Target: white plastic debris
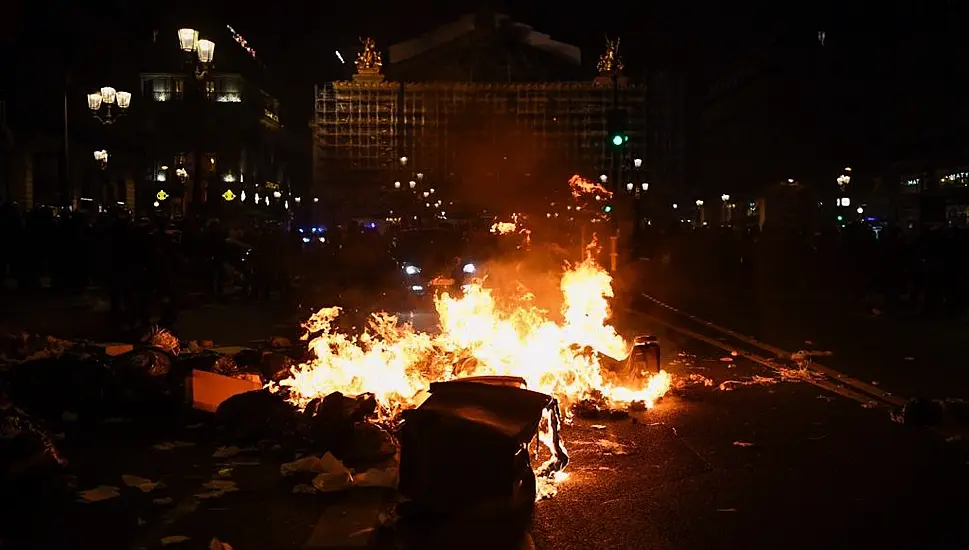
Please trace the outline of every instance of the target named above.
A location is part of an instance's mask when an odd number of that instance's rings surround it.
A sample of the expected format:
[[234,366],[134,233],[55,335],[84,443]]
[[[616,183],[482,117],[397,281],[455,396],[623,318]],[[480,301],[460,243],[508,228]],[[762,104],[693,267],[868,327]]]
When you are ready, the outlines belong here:
[[120,496],[120,491],[118,487],[102,485],[92,489],[81,491],[78,494],[80,502],[89,503],[98,502],[115,498]]
[[137,488],[146,493],[153,491],[154,489],[164,487],[163,482],[155,482],[149,479],[134,475],[128,474],[124,474],[121,476],[124,484],[129,487]]
[[346,469],[341,461],[328,452],[321,457],[311,456],[303,457],[291,462],[282,464],[280,468],[280,474],[287,477],[300,472],[321,473],[334,472]]

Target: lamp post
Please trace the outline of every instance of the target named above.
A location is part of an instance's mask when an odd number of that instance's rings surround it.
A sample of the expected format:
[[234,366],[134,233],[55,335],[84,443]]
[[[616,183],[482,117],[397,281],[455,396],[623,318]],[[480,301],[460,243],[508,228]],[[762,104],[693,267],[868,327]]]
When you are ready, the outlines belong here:
[[199,33],[196,29],[188,28],[180,28],[177,33],[179,46],[185,56],[185,61],[187,66],[193,67],[196,84],[193,88],[195,93],[193,98],[197,108],[194,118],[197,125],[195,134],[197,141],[195,145],[193,175],[191,194],[192,202],[197,204],[202,202],[205,190],[202,184],[203,162],[201,147],[204,124],[202,113],[204,102],[204,90],[201,83],[209,76],[214,58],[215,42],[205,39],[199,39]]
[[[92,93],[87,94],[87,99],[88,107],[94,118],[104,125],[110,125],[117,121],[126,111],[130,105],[132,94],[124,91],[117,91],[114,87],[106,86]],[[112,109],[115,105],[118,109]]]
[[704,201],[701,199],[697,199],[695,202],[697,208],[700,226],[705,223],[705,216]]

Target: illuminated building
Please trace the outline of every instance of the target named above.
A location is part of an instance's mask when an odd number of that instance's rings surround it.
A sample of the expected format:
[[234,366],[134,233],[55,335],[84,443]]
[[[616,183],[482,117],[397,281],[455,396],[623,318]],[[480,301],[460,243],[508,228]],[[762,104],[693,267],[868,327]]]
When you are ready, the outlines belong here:
[[[212,32],[196,31],[194,38],[189,32],[195,29],[167,29],[155,32],[151,52],[151,66],[156,72],[141,71],[140,105],[143,109],[145,130],[148,142],[148,161],[145,172],[146,186],[139,194],[149,201],[159,189],[165,189],[177,201],[228,202],[223,197],[240,195],[244,189],[252,196],[266,186],[289,197],[289,185],[279,101],[268,92],[274,84],[269,71],[251,44],[233,27],[225,25]],[[213,60],[204,64],[198,52],[201,37],[208,37],[215,45]]]
[[[580,49],[554,40],[501,14],[487,13],[469,16],[414,39],[390,46],[386,63],[372,40],[366,40],[354,64],[353,79],[327,83],[316,90],[313,157],[314,189],[333,203],[355,208],[374,208],[375,196],[392,202],[394,193],[420,192],[428,188],[474,195],[473,202],[485,207],[506,189],[537,196],[556,185],[561,190],[571,174],[615,173],[614,181],[625,181],[625,172],[632,169],[633,158],[645,158],[646,87],[624,76],[616,42],[610,44],[597,66],[583,61]],[[615,134],[623,135],[616,146],[612,142]],[[416,186],[394,184],[414,182]]]

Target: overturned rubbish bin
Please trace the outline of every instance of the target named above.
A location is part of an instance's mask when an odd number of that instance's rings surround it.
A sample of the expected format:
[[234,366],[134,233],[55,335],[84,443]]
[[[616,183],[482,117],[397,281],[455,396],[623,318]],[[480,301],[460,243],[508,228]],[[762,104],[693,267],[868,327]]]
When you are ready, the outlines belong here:
[[[527,511],[529,516],[536,498],[536,480],[530,461],[529,444],[535,439],[544,418],[555,418],[553,437],[557,439],[558,403],[552,396],[524,389],[524,380],[512,385],[506,377],[477,377],[472,380],[458,380],[431,384],[429,397],[418,408],[405,412],[400,432],[400,492],[411,500],[417,510],[434,515],[447,515],[484,502],[507,501],[512,507]],[[558,457],[553,457],[558,469],[564,468],[567,457],[562,449],[556,446],[561,451]]]

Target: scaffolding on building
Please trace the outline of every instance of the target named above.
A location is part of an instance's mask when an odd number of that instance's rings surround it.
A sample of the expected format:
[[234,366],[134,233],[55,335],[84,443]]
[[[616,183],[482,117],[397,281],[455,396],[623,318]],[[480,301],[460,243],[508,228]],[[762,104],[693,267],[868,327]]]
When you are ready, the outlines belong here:
[[[362,72],[360,58],[367,54],[367,47],[358,58],[358,74],[350,81],[335,81],[317,89],[313,129],[314,185],[321,190],[331,187],[363,189],[384,188],[401,178],[401,165],[425,175],[443,188],[462,179],[462,152],[487,144],[493,154],[505,147],[515,147],[514,154],[542,159],[548,170],[546,175],[566,178],[572,174],[608,173],[624,182],[624,173],[611,171],[618,165],[623,170],[632,164],[631,159],[645,157],[646,129],[646,87],[601,71],[597,79],[583,82],[487,83],[444,82],[389,82],[365,64]],[[614,110],[624,110],[630,146],[618,148],[609,145],[610,114]],[[621,65],[607,69],[617,73]],[[612,155],[622,155],[615,163]]]

